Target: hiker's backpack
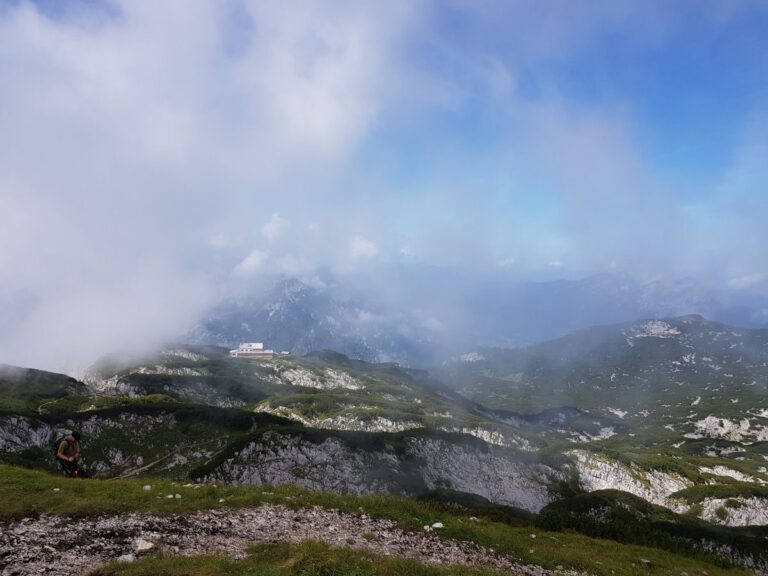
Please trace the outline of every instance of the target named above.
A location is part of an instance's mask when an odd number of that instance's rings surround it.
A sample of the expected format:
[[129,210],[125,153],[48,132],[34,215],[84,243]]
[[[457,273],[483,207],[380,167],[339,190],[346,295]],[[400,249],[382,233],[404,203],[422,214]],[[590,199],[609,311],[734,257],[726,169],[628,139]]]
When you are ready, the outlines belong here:
[[54,440],[53,447],[53,453],[55,459],[57,457],[59,448],[62,442],[65,441],[66,437],[64,436],[60,436],[62,437],[58,437]]

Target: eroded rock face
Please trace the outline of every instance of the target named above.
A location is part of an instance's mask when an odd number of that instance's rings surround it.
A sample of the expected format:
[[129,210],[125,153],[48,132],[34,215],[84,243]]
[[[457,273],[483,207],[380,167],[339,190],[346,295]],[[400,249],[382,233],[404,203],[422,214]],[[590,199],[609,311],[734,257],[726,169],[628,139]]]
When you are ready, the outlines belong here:
[[123,412],[114,416],[106,417],[95,415],[81,421],[78,425],[82,433],[92,437],[96,437],[108,430],[113,429],[126,430],[140,443],[148,440],[154,435],[157,428],[173,428],[176,424],[176,419],[172,413],[164,412],[154,415],[142,415],[129,412]]
[[[678,513],[688,513],[693,506],[682,500],[670,497],[673,493],[692,486],[693,482],[679,475],[655,470],[648,471],[635,466],[628,466],[624,464],[587,451],[577,450],[569,453],[575,458],[582,486],[587,491],[610,489],[620,490],[631,493],[655,504],[667,507]],[[768,498],[748,497],[724,498],[708,498],[703,501],[698,517],[711,523],[731,526],[755,526],[768,525]],[[711,468],[701,468],[702,472],[733,477],[739,481],[765,483],[722,466]]]
[[328,438],[321,442],[313,442],[297,437],[270,431],[262,436],[261,441],[250,443],[235,456],[225,461],[208,479],[240,484],[258,485],[263,484],[296,484],[312,489],[365,494],[376,492],[400,493],[396,480],[404,471],[400,469],[398,459],[393,453],[350,449],[338,439]]
[[768,484],[768,481],[758,477],[748,475],[738,470],[726,466],[718,465],[710,467],[698,467],[701,473],[716,477],[719,476],[733,479],[739,482],[763,484]]
[[454,433],[468,434],[480,439],[489,444],[500,446],[506,446],[528,451],[533,451],[534,449],[528,440],[519,436],[514,436],[508,433],[505,434],[496,430],[489,430],[479,426],[473,427],[462,426],[464,427],[453,426],[451,427],[440,427],[442,431]]
[[251,443],[209,475],[206,479],[245,484],[295,484],[314,489],[366,494],[380,492],[405,495],[413,495],[437,488],[447,488],[481,495],[495,502],[537,511],[550,502],[547,485],[561,476],[560,472],[541,464],[533,464],[517,460],[508,452],[451,443],[438,439],[416,437],[407,440],[405,448],[389,446],[374,449],[349,446],[339,439],[330,438],[317,442],[270,431],[260,441]]
[[44,448],[51,445],[54,438],[55,430],[50,426],[41,422],[20,416],[0,416],[0,452],[18,453],[31,448]]
[[345,372],[338,370],[327,368],[320,374],[301,368],[294,368],[286,370],[280,371],[277,378],[280,383],[308,388],[312,388],[324,390],[329,389],[340,389],[359,390],[364,388],[363,383],[352,377]]
[[493,502],[517,507],[536,512],[552,501],[547,489],[548,485],[554,480],[562,478],[562,473],[542,464],[524,462],[511,458],[505,451],[497,451],[490,447],[487,451],[473,450],[463,446],[426,438],[415,440],[411,445],[411,453],[425,462],[420,470],[423,479],[430,489],[445,487],[482,496]]
[[340,415],[335,417],[319,418],[311,418],[305,417],[284,406],[273,407],[262,405],[258,411],[267,413],[294,420],[310,428],[369,432],[398,432],[425,427],[420,422],[404,420],[393,420],[379,416],[367,419],[362,419],[357,417]]
[[631,493],[655,504],[665,506],[668,498],[671,494],[694,485],[691,481],[678,474],[669,473],[656,470],[648,471],[634,465],[630,466],[585,450],[575,450],[568,453],[575,458],[582,487],[588,491],[611,489],[619,490]]
[[84,376],[83,380],[94,395],[109,395],[135,397],[139,396],[141,393],[136,387],[129,383],[124,381],[122,376],[118,375],[112,376],[108,378],[104,378],[98,374],[89,372]]
[[738,421],[733,421],[723,417],[709,415],[704,419],[694,422],[695,432],[685,434],[686,438],[696,439],[703,438],[720,438],[736,442],[753,441],[764,441],[768,440],[768,426],[758,423],[754,423],[748,418],[743,418]]
[[[763,526],[768,525],[768,499],[753,497],[748,498],[742,497],[732,498],[706,498],[701,503],[701,511],[697,516],[712,523],[730,526]],[[678,500],[670,500],[669,507],[679,513],[686,513],[693,507],[686,502]]]

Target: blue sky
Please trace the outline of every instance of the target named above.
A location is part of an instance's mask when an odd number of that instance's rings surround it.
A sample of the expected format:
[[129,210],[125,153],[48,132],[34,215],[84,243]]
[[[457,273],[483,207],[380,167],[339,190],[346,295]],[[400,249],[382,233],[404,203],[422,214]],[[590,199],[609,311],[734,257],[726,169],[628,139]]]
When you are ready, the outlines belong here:
[[[575,8],[565,3],[547,3],[542,10],[533,3],[487,3],[441,5],[429,14],[424,39],[409,46],[412,65],[446,92],[427,105],[387,120],[362,147],[366,166],[380,167],[397,195],[423,197],[422,203],[408,202],[424,212],[445,200],[458,218],[481,219],[490,251],[509,249],[516,253],[504,259],[530,260],[527,272],[535,273],[536,264],[559,261],[576,274],[611,266],[652,276],[678,271],[711,277],[712,251],[731,275],[761,264],[747,243],[732,240],[754,225],[738,204],[764,205],[766,174],[759,162],[749,168],[753,173],[734,182],[733,174],[761,145],[768,84],[768,43],[764,36],[768,7],[757,3],[675,2],[660,6],[623,3],[619,8],[595,2]],[[582,160],[583,182],[569,182],[559,162],[547,155],[569,154],[568,145],[587,153]],[[571,227],[601,226],[609,220],[603,240],[618,248],[596,260],[588,256],[601,240],[583,237]],[[546,139],[565,139],[565,149],[549,147]],[[418,227],[425,221],[410,216],[404,225]],[[655,228],[662,240],[640,235]],[[658,240],[662,244],[647,254],[644,249]],[[569,203],[570,189],[583,187]],[[651,220],[643,226],[634,221],[638,216]],[[512,227],[523,231],[522,238],[508,230]]]
[[768,274],[762,247],[768,239],[763,220],[768,202],[768,4],[762,1],[680,0],[669,2],[455,0],[368,2],[348,0],[278,3],[250,0],[109,0],[55,1],[0,0],[0,214],[0,317],[17,327],[0,349],[14,355],[55,324],[64,338],[74,327],[85,334],[83,350],[101,340],[115,321],[124,324],[124,342],[143,341],[146,333],[171,334],[233,284],[254,282],[273,273],[312,278],[321,269],[344,277],[400,265],[453,267],[479,277],[510,275],[523,279],[576,278],[608,270],[626,272],[645,279],[693,277],[708,285],[766,290]]

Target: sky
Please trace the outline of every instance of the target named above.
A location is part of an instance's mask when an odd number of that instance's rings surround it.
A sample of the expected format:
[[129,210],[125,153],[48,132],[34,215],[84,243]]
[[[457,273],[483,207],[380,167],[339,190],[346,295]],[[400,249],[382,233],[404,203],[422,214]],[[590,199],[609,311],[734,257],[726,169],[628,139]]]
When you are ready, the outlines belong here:
[[280,3],[244,0],[0,0],[0,362],[62,368],[83,365],[105,351],[139,348],[178,334],[228,291],[276,274],[313,279],[322,270],[344,278],[400,266],[449,268],[480,277],[507,275],[528,279],[576,278],[614,270],[649,279],[685,277],[734,289],[765,288],[768,186],[768,4],[759,0],[590,1],[486,0],[297,1]]

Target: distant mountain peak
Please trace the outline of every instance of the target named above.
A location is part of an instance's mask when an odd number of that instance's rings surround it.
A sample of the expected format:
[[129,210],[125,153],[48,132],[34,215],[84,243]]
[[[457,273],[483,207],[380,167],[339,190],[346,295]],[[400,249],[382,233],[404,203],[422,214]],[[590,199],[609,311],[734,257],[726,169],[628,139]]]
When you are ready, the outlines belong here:
[[711,321],[707,319],[702,315],[697,313],[689,314],[678,317],[677,320],[687,323],[711,323]]
[[[199,344],[236,345],[240,342],[263,341],[274,348],[300,354],[319,349],[330,348],[366,361],[393,361],[412,366],[428,366],[466,350],[489,346],[513,347],[547,341],[592,326],[664,319],[682,330],[688,324],[707,322],[701,315],[726,324],[753,327],[765,326],[768,299],[750,301],[738,306],[724,294],[698,285],[689,279],[642,281],[620,272],[607,272],[580,279],[545,282],[503,281],[484,283],[479,279],[473,289],[462,289],[446,298],[433,296],[440,293],[439,277],[398,279],[397,297],[385,296],[373,289],[354,291],[354,287],[343,287],[327,277],[323,285],[293,277],[283,277],[268,290],[239,300],[230,299],[215,308],[184,341]],[[434,330],[434,318],[440,318],[440,330]]]
[[277,282],[269,294],[269,299],[284,299],[295,300],[317,291],[313,288],[296,278],[291,277],[282,279]]

